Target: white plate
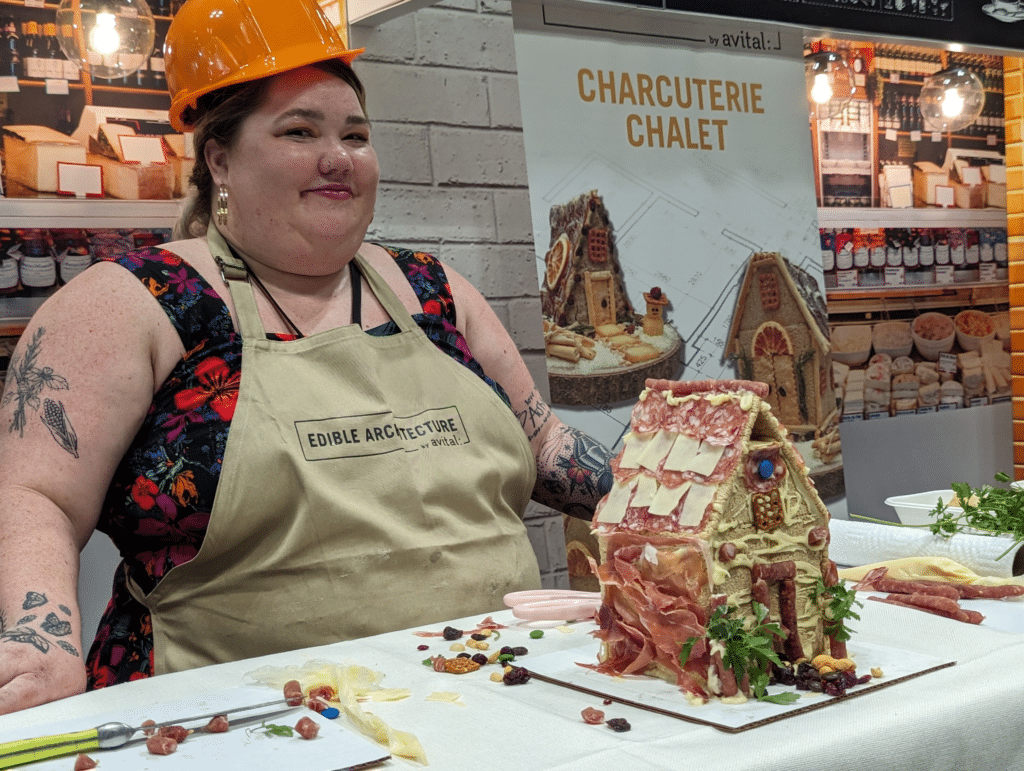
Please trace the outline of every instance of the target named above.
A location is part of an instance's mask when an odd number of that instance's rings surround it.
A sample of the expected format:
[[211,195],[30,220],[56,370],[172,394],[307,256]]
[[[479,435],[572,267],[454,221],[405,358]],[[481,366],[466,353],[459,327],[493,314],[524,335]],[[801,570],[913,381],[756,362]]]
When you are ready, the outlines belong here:
[[[929,513],[934,510],[939,499],[946,503],[955,497],[955,492],[951,489],[945,489],[891,497],[885,499],[884,503],[894,508],[899,518],[900,523],[911,525],[924,525],[933,523],[935,519]],[[952,513],[961,513],[962,509],[951,506],[948,510]]]

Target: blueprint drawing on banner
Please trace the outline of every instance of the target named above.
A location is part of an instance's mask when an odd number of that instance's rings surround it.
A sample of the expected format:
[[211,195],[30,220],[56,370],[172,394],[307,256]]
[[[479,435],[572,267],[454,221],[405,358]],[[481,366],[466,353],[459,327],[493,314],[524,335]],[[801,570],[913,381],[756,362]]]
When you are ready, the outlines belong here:
[[[794,33],[772,33],[781,48],[768,56],[731,52],[607,31],[607,27],[642,26],[622,23],[620,9],[600,34],[593,14],[585,19],[590,30],[545,24],[544,6],[515,2],[513,10],[533,227],[541,289],[551,293],[552,268],[547,255],[559,235],[551,219],[571,202],[594,191],[606,210],[625,293],[637,315],[643,315],[651,288],[658,287],[670,303],[665,308],[666,323],[681,339],[677,368],[666,376],[676,379],[735,378],[738,370],[728,355],[728,337],[738,293],[751,254],[775,251],[822,282],[810,141],[804,95],[802,43]],[[626,430],[639,390],[633,396],[565,407],[554,400],[556,409],[575,413],[567,419],[614,446]],[[559,6],[560,18],[581,18]],[[699,29],[693,39],[710,38],[707,29]],[[550,372],[565,366],[549,357]],[[677,38],[687,32],[676,25]]]

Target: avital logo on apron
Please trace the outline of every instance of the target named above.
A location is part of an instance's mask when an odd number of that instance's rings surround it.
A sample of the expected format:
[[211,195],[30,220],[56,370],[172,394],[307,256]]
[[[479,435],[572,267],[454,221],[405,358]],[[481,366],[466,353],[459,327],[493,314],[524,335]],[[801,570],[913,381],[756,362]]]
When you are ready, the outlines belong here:
[[456,406],[427,410],[412,416],[400,417],[388,412],[370,414],[334,417],[316,420],[297,421],[295,425],[304,458],[309,461],[379,455],[400,451],[411,452],[435,448],[461,446],[470,442],[470,437]]

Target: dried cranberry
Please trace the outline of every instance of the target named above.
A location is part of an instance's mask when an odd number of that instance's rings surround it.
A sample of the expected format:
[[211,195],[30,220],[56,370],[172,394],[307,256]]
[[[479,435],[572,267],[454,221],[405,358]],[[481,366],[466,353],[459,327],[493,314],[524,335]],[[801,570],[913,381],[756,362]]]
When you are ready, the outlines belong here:
[[457,654],[456,658],[471,658],[471,654],[465,652],[461,652]]
[[622,718],[613,718],[606,721],[606,725],[614,731],[619,732],[625,732],[630,730],[631,726],[629,722]]
[[478,641],[482,641],[487,639],[487,635],[480,633],[475,633],[471,635],[471,639]]
[[512,647],[511,651],[514,656],[522,656],[528,654],[528,649],[522,646]]
[[609,705],[613,703],[614,702],[610,699],[604,699],[603,701],[603,705]]
[[420,651],[424,651],[429,649],[429,646],[425,644],[420,644],[422,645],[417,646],[417,650]]
[[507,685],[512,685],[525,684],[530,678],[530,674],[526,668],[520,667],[512,667],[503,675],[503,683]]
[[510,654],[514,655],[513,648],[506,645],[501,648],[499,652],[501,654]]
[[442,633],[444,639],[448,641],[453,641],[459,639],[463,636],[463,631],[450,626],[446,626]]
[[488,664],[488,657],[481,653],[477,653],[471,656],[471,660],[481,665],[482,666]]

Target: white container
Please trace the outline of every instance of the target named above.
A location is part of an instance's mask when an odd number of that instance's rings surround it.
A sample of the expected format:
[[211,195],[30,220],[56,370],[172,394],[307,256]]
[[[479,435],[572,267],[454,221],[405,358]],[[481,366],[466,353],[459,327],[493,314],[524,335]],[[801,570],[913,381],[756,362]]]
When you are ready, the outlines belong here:
[[885,353],[894,358],[909,355],[912,349],[913,342],[909,323],[904,321],[884,321],[874,324],[873,329],[872,345],[875,353]]
[[[936,361],[941,353],[947,353],[952,350],[955,339],[955,332],[952,318],[941,313],[929,311],[916,317],[911,327],[911,333],[914,344],[921,356],[928,361]],[[924,337],[919,333],[923,330],[929,330],[929,337]],[[943,336],[937,339],[930,339],[939,334]],[[948,333],[943,332],[948,328]]]
[[[935,520],[930,514],[935,508],[940,499],[945,503],[955,498],[955,492],[951,489],[945,489],[906,495],[888,497],[884,502],[895,510],[901,524],[912,525],[925,525],[932,524]],[[951,507],[947,510],[958,515],[963,510],[957,507]]]
[[834,327],[831,332],[832,354],[833,360],[852,366],[858,366],[864,364],[870,356],[871,352],[872,330],[870,325],[863,325],[858,324]]
[[[954,323],[957,341],[962,349],[966,351],[976,351],[980,349],[982,343],[995,338],[995,326],[990,315],[985,312],[973,308],[959,312],[954,318]],[[973,332],[984,332],[984,334],[969,334],[965,328]]]

